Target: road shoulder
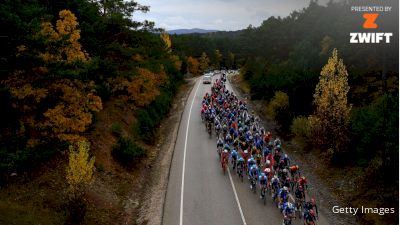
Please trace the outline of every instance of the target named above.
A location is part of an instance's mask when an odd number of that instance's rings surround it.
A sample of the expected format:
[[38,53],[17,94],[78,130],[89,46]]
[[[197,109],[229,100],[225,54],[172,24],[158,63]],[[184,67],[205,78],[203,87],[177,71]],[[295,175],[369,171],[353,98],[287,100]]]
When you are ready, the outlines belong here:
[[189,94],[193,88],[196,80],[194,77],[186,81],[179,90],[172,104],[169,114],[161,123],[156,133],[156,137],[159,137],[156,145],[157,149],[153,162],[149,166],[149,170],[147,170],[147,176],[151,179],[146,179],[146,183],[143,188],[139,206],[139,215],[136,224],[140,224],[157,225],[162,223],[163,211],[170,171],[171,162],[172,160],[182,116]]

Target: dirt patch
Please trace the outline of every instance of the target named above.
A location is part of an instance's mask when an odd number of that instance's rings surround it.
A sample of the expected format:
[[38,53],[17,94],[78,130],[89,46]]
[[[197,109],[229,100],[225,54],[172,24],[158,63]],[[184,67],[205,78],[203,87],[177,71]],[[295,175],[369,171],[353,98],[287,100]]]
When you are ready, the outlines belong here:
[[[309,183],[309,191],[308,195],[313,197],[316,199],[319,209],[327,218],[332,224],[345,225],[357,224],[357,217],[344,214],[336,214],[332,213],[332,207],[336,205],[343,207],[349,207],[349,196],[354,188],[357,188],[357,182],[358,178],[352,177],[350,172],[344,168],[340,168],[340,173],[326,173],[338,168],[330,168],[329,166],[317,152],[303,152],[299,146],[297,146],[295,142],[290,139],[279,138],[283,141],[283,148],[288,154],[292,162],[298,164],[301,169],[301,173],[306,176]],[[249,109],[254,110],[256,114],[260,117],[262,123],[266,130],[272,131],[273,136],[277,135],[279,126],[276,122],[269,119],[265,116],[265,111],[266,101],[250,101],[250,95],[248,87],[245,82],[240,76],[237,75],[230,78],[230,83],[237,93],[243,98],[249,99],[248,100]],[[348,177],[350,179],[343,180],[344,177]]]

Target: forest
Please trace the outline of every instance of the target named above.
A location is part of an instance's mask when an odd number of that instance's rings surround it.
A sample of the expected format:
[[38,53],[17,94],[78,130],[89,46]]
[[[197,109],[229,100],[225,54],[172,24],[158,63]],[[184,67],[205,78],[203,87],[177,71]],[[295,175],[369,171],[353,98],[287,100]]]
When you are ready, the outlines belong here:
[[[121,166],[132,167],[142,157],[146,155],[143,144],[152,143],[155,129],[169,109],[172,99],[182,81],[181,62],[178,56],[172,52],[170,37],[160,29],[155,28],[154,23],[149,21],[139,22],[131,20],[132,13],[147,12],[150,8],[136,2],[119,0],[103,1],[70,0],[66,1],[23,0],[7,0],[0,3],[1,30],[0,75],[0,187],[7,187],[13,183],[13,176],[20,177],[14,183],[38,180],[37,172],[55,170],[60,166],[49,166],[55,159],[57,165],[62,165],[69,160],[66,179],[68,186],[67,222],[74,223],[82,220],[85,213],[84,190],[92,181],[94,167],[101,172],[104,166],[96,159],[90,148],[98,148],[102,146],[89,145],[90,134],[95,131],[95,126],[99,121],[99,116],[109,102],[117,102],[129,109],[127,113],[133,114],[135,119],[124,134],[120,121],[112,121],[112,132],[118,140],[112,147],[112,156]],[[24,217],[35,216],[35,210],[27,208],[34,200],[26,204],[14,201],[11,207],[6,201],[0,204],[1,223],[14,223],[15,217],[6,215],[18,212],[18,207],[22,207],[22,211],[32,211]],[[58,197],[51,197],[55,192],[50,193],[46,202],[65,201]],[[33,222],[28,218],[21,217],[19,222],[24,224]],[[14,194],[22,190],[11,189]],[[64,223],[54,221],[49,224],[59,224]],[[42,208],[50,207],[47,202]],[[62,178],[58,179],[64,187]],[[66,208],[57,203],[57,207]]]
[[[265,20],[257,27],[250,25],[244,30],[203,34],[172,35],[174,50],[183,58],[195,58],[199,62],[208,55],[211,67],[240,68],[243,79],[250,89],[251,99],[267,101],[265,112],[280,124],[280,135],[289,138],[293,138],[307,151],[315,150],[318,154],[327,156],[332,168],[348,167],[362,169],[363,185],[361,191],[350,202],[378,202],[382,207],[389,204],[396,207],[398,197],[398,125],[399,121],[398,108],[398,88],[399,44],[396,40],[389,44],[357,45],[349,43],[349,33],[361,30],[361,26],[354,13],[349,10],[355,1],[331,1],[326,5],[321,5],[316,1],[311,1],[307,8],[290,13],[287,17],[271,17]],[[331,129],[325,137],[318,137],[318,129],[310,124],[319,110],[316,87],[323,74],[323,69],[334,49],[339,58],[344,62],[348,88],[346,94],[347,107],[338,109],[341,113],[350,110],[346,118],[346,126],[338,129],[340,123]],[[379,30],[393,32],[395,37],[398,37],[398,10],[380,17],[379,23],[386,25]],[[389,1],[393,6],[399,6],[397,1]],[[332,84],[340,90],[341,85],[337,82]]]

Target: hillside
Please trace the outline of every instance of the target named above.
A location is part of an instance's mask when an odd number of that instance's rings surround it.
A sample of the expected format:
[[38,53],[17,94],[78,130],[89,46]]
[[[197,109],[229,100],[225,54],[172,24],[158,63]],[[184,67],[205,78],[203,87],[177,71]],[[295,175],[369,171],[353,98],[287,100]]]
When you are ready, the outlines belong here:
[[200,34],[209,33],[218,32],[218,30],[211,30],[195,28],[191,28],[193,29],[182,29],[168,30],[167,33],[171,34],[175,34],[179,35],[184,34],[191,34],[196,33]]

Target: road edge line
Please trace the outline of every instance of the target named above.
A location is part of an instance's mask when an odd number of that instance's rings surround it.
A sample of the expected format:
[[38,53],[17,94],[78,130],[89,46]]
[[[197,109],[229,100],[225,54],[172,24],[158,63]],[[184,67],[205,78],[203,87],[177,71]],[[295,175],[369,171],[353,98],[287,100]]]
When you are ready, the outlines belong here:
[[239,210],[243,224],[246,225],[248,224],[246,222],[244,216],[240,203],[236,190],[236,189],[233,182],[230,172],[230,171],[231,170],[227,169],[230,180],[232,187],[235,197]]
[[[180,114],[179,122],[176,129],[175,127],[174,131],[175,133],[174,138],[175,136],[173,144],[171,144],[170,148],[173,148],[173,152],[169,161],[170,162],[169,165],[168,169],[167,182],[166,187],[164,195],[163,204],[161,215],[161,224],[164,224],[164,215],[166,203],[167,193],[168,191],[169,181],[171,173],[171,169],[174,156],[175,152],[176,142],[177,144],[178,135],[180,130],[180,126],[182,122],[183,115],[185,110],[185,107]],[[193,85],[188,92],[190,94],[185,97],[187,98],[184,100],[185,104],[188,100],[191,92],[193,91],[196,84],[198,78],[196,78]]]
[[188,134],[190,123],[191,114],[193,106],[194,101],[197,95],[197,92],[199,88],[201,82],[199,80],[198,83],[196,90],[193,97],[189,112],[187,125],[185,139],[184,151],[183,160],[182,170],[181,187],[181,192],[180,211],[180,223],[178,224],[182,225],[183,223],[183,200],[184,188],[185,164],[186,156],[187,142]]

